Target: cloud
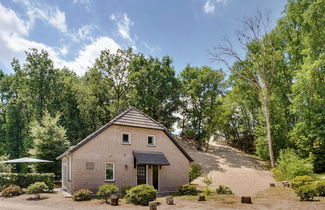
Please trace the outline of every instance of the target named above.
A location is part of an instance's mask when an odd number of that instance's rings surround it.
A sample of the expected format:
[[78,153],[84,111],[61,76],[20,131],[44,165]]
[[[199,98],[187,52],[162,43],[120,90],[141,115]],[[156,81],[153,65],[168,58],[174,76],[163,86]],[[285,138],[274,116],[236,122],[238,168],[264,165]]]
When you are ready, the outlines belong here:
[[23,6],[22,8],[25,10],[29,20],[27,21],[26,22],[29,28],[33,28],[34,25],[36,20],[40,20],[47,23],[52,26],[56,28],[60,31],[64,33],[68,33],[65,15],[66,14],[57,7],[51,6],[47,4],[36,1],[28,0],[15,0],[15,2],[19,5]]
[[224,4],[224,5],[229,1],[231,0],[207,0],[204,5],[203,8],[204,13],[209,14],[214,14],[216,9],[216,4]]
[[78,56],[72,61],[66,61],[57,58],[57,59],[53,61],[60,67],[64,67],[65,66],[73,70],[79,75],[81,75],[85,73],[88,67],[92,66],[94,63],[96,58],[98,58],[102,50],[108,49],[113,53],[114,53],[120,48],[119,44],[118,44],[111,38],[105,36],[103,37],[99,37],[93,42],[88,45],[87,45],[81,50],[79,52]]
[[134,22],[128,17],[126,13],[122,13],[124,14],[112,14],[110,17],[110,19],[116,22],[117,26],[117,30],[120,36],[124,39],[130,42],[131,43],[135,42],[134,41],[131,36],[130,31],[131,26],[135,25],[134,24]]
[[48,51],[50,57],[53,61],[56,67],[63,67],[65,66],[74,71],[81,76],[87,69],[87,67],[91,66],[95,60],[100,54],[101,50],[108,49],[114,53],[120,46],[111,38],[104,36],[96,38],[92,42],[85,46],[79,51],[77,57],[70,61],[66,61],[60,57],[65,56],[69,51],[67,45],[60,48],[56,48],[45,45],[45,44],[29,40],[28,39],[29,30],[31,29],[26,22],[19,18],[13,10],[3,7],[0,3],[0,28],[3,30],[0,30],[0,62],[9,67],[11,61],[14,57],[24,62],[25,57],[25,51],[31,48]]

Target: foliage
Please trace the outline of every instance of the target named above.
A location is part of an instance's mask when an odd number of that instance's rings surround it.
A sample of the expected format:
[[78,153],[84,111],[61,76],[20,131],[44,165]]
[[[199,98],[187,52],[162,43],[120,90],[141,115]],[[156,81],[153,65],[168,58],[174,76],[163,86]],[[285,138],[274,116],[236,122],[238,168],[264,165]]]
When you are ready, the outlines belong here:
[[0,173],[9,173],[11,172],[12,166],[8,164],[4,163],[1,162],[4,161],[8,160],[8,156],[4,155],[3,155],[1,156],[0,157]]
[[47,185],[48,189],[46,190],[52,191],[54,188],[54,174],[46,173],[38,174],[40,173],[32,173],[28,174],[22,173],[0,173],[0,190],[10,185],[16,185],[22,187],[20,188],[25,188],[32,184],[36,182],[43,182]]
[[231,188],[223,185],[219,185],[217,189],[216,190],[217,193],[220,194],[233,194],[232,190],[230,189]]
[[134,186],[124,186],[120,188],[121,198],[124,198],[129,190]]
[[281,150],[280,155],[278,161],[277,160],[276,172],[275,174],[277,179],[282,180],[290,180],[296,177],[296,176],[311,175],[313,172],[313,165],[308,162],[307,160],[300,158],[294,150],[291,149]]
[[137,54],[130,64],[130,73],[129,77],[131,89],[130,92],[130,96],[131,104],[162,124],[170,130],[177,119],[173,114],[178,110],[180,103],[179,95],[181,86],[179,81],[176,77],[176,73],[172,65],[172,59],[168,56],[163,57],[160,59],[151,57],[147,58],[142,54]]
[[1,191],[1,195],[4,197],[10,197],[17,196],[23,193],[22,192],[22,191],[20,187],[15,185],[11,185],[7,187]]
[[300,196],[300,200],[302,201],[306,201],[313,200],[314,197],[317,196],[316,187],[315,189],[315,184],[306,184],[308,185],[303,185],[295,189],[295,191],[298,196]]
[[198,164],[191,164],[189,168],[189,178],[190,182],[192,181],[201,175],[201,166]]
[[26,190],[26,193],[29,194],[33,194],[36,196],[34,197],[40,198],[39,194],[44,192],[46,192],[44,191],[48,189],[48,186],[43,182],[35,182],[35,183],[28,186]]
[[298,188],[304,185],[306,185],[310,184],[314,182],[314,179],[312,177],[308,176],[304,175],[306,176],[298,176],[294,178],[291,182],[291,187],[295,189],[296,188]]
[[324,197],[325,195],[325,180],[323,179],[315,182],[316,187],[316,191],[318,195]]
[[210,188],[208,187],[213,183],[212,178],[207,175],[205,176],[204,177],[203,182],[206,186],[205,185],[205,190],[204,190],[206,194],[207,195],[208,195],[212,192]]
[[156,198],[156,193],[157,191],[153,186],[149,185],[139,185],[130,189],[127,193],[125,197],[128,202],[138,205],[142,205],[144,206],[148,205],[149,202],[155,200]]
[[192,184],[185,184],[183,185],[178,188],[178,192],[182,195],[197,195],[198,193],[197,186]]
[[221,111],[219,98],[220,98],[224,91],[224,74],[222,70],[215,70],[206,66],[200,68],[187,65],[180,75],[180,79],[182,86],[182,91],[181,98],[182,102],[181,107],[181,114],[184,116],[181,123],[182,133],[194,139],[200,148],[204,142],[209,142],[211,138],[215,135],[216,129]]
[[73,195],[73,200],[76,201],[83,201],[90,200],[91,198],[91,196],[93,192],[87,189],[81,189],[76,191],[75,191]]
[[108,202],[108,198],[113,194],[118,192],[118,188],[113,184],[104,184],[100,186],[97,193],[95,194],[101,197],[105,197],[104,198],[107,204]]
[[37,171],[46,173],[50,172],[59,175],[61,169],[60,164],[60,160],[56,160],[56,156],[57,157],[68,149],[69,143],[66,139],[65,129],[61,126],[58,125],[58,120],[59,122],[60,115],[56,115],[55,117],[51,117],[49,113],[45,112],[41,122],[35,122],[31,128],[31,135],[34,140],[35,150],[35,154],[37,158],[44,159],[55,160],[55,162],[47,163],[41,163],[37,164]]

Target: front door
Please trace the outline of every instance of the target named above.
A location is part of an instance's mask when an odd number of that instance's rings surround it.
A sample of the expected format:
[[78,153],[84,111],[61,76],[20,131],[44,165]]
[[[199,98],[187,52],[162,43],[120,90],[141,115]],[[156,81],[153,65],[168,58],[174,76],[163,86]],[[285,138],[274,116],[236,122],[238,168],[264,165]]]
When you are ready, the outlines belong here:
[[146,165],[138,165],[137,168],[137,185],[146,184]]
[[159,182],[158,177],[159,179],[158,171],[158,167],[159,166],[155,165],[151,168],[153,168],[152,173],[152,183],[155,189],[158,190],[158,185],[159,187],[158,182]]

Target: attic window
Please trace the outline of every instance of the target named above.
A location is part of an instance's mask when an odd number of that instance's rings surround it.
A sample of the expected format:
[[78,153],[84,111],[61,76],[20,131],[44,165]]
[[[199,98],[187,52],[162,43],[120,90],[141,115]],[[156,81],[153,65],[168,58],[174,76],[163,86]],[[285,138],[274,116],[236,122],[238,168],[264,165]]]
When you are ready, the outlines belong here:
[[122,133],[121,136],[121,140],[122,144],[131,144],[131,137],[130,133]]
[[148,146],[155,146],[155,137],[153,136],[148,136],[147,141]]

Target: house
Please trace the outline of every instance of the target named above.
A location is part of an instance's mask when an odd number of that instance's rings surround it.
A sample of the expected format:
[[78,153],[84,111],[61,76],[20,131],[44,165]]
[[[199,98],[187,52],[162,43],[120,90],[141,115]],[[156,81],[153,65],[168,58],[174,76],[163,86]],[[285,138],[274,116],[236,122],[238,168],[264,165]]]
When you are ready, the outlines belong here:
[[171,192],[176,191],[178,187],[189,182],[189,175],[188,171],[189,165],[193,160],[177,142],[164,126],[138,110],[134,108],[129,108],[112,120],[61,155],[56,159],[61,159],[62,163],[62,187],[71,193],[79,189],[85,188],[96,192],[99,186],[105,183],[112,183],[119,187],[128,186],[133,186],[143,184],[149,184],[153,186],[160,192]]

